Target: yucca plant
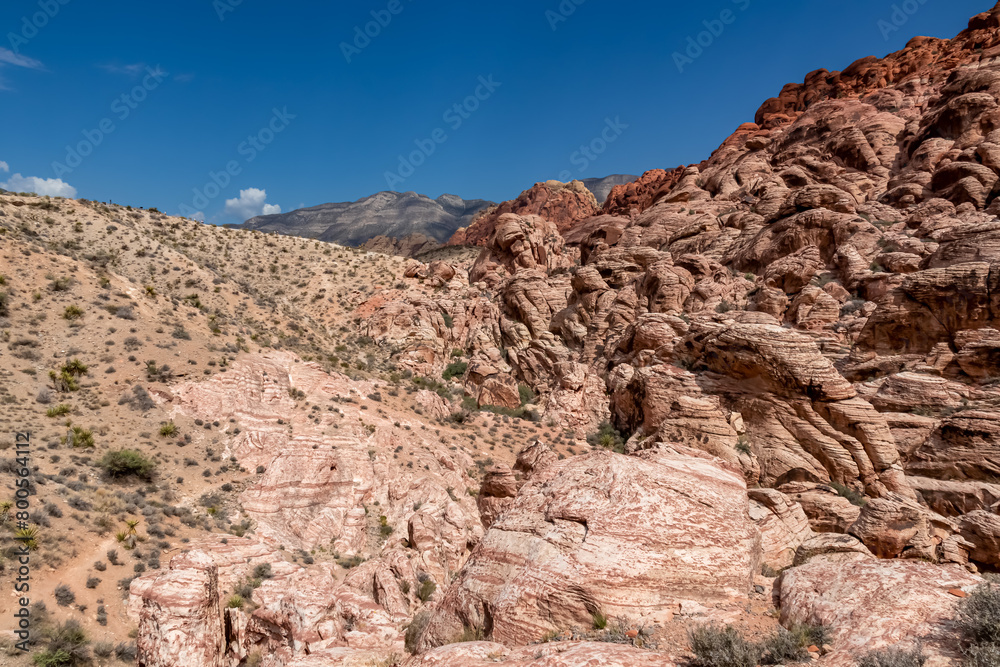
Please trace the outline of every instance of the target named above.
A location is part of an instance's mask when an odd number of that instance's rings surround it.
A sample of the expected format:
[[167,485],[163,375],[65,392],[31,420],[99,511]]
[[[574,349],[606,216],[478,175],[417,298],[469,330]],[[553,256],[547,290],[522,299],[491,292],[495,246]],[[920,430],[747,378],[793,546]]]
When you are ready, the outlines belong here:
[[21,542],[24,546],[30,550],[34,550],[38,548],[37,538],[39,534],[38,526],[29,525],[23,528],[20,528],[15,531],[15,539]]

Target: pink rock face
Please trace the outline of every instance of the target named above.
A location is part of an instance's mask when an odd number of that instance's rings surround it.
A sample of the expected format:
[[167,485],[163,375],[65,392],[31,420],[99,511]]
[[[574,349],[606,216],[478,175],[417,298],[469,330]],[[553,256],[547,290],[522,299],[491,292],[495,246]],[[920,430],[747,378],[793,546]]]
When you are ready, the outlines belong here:
[[855,389],[805,335],[778,326],[740,323],[720,325],[706,323],[694,330],[686,346],[695,360],[703,360],[718,376],[698,382],[701,388],[726,395],[739,406],[747,425],[751,444],[763,451],[762,483],[779,486],[786,478],[801,474],[811,481],[830,479],[843,483],[860,478],[869,494],[878,496],[890,491],[913,496],[906,482],[893,437],[886,421],[869,403],[857,397]]
[[762,535],[763,562],[775,570],[779,570],[792,564],[800,546],[814,536],[807,517],[801,506],[774,489],[753,489],[749,491],[750,501],[750,515],[756,523]]
[[940,566],[918,561],[881,561],[859,554],[848,560],[831,556],[817,556],[804,565],[786,571],[780,579],[781,623],[786,626],[791,623],[823,624],[830,627],[834,635],[833,652],[824,658],[824,665],[830,667],[854,667],[856,654],[889,646],[909,646],[921,641],[929,657],[928,666],[958,665],[957,644],[953,624],[958,598],[948,593],[950,589],[970,589],[983,581],[957,565]]
[[512,648],[492,642],[469,642],[444,646],[413,657],[405,663],[403,667],[486,667],[494,665],[500,660],[504,666],[515,667],[676,667],[677,663],[667,656],[624,645],[589,642],[552,642],[524,648]]
[[171,569],[158,575],[134,580],[130,587],[133,614],[138,620],[137,663],[144,667],[175,667],[179,665],[194,667],[223,667],[226,663],[224,658],[225,644],[219,595],[218,568],[210,556],[201,552],[192,552],[171,561]]
[[564,246],[564,241],[554,224],[536,215],[521,216],[508,213],[497,218],[494,232],[470,272],[470,281],[474,283],[482,281],[496,282],[489,274],[496,272],[500,266],[511,276],[522,270],[535,270],[546,272],[569,263]]
[[449,642],[466,628],[476,628],[496,641],[511,645],[531,643],[549,631],[591,626],[594,612],[652,623],[670,618],[678,603],[688,601],[725,606],[745,601],[760,560],[760,536],[749,516],[745,483],[740,473],[697,451],[663,446],[629,457],[602,451],[555,462],[534,475],[507,509],[493,524],[433,614],[418,644],[424,650]]
[[[315,364],[302,362],[289,353],[276,352],[261,356],[249,356],[233,364],[227,372],[204,382],[175,385],[170,399],[175,408],[192,416],[224,422],[224,432],[240,428],[223,456],[235,455],[248,470],[264,465],[265,473],[239,497],[244,510],[257,522],[257,537],[271,544],[310,550],[321,544],[347,555],[367,551],[369,538],[364,506],[377,501],[397,534],[404,534],[415,503],[420,503],[443,527],[432,550],[435,572],[459,568],[469,542],[475,542],[483,531],[475,503],[464,495],[453,501],[446,489],[471,487],[475,484],[464,472],[474,465],[463,451],[454,451],[403,429],[392,415],[383,416],[359,408],[378,387],[371,382],[353,382],[343,376],[326,374]],[[337,405],[315,414],[298,408],[288,392],[293,387],[305,393],[303,399],[317,405]],[[409,469],[391,454],[401,445],[422,463]],[[354,402],[339,402],[350,396]]]

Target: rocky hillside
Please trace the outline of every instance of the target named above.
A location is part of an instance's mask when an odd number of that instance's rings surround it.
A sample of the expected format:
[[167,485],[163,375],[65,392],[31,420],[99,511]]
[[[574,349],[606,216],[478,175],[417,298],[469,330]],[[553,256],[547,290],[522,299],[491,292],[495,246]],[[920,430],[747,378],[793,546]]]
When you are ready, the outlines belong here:
[[[701,164],[652,172],[613,190],[602,208],[582,183],[545,182],[478,216],[451,245],[418,262],[260,231],[218,229],[148,211],[14,195],[0,196],[2,394],[7,431],[33,429],[29,517],[21,528],[9,503],[0,528],[8,543],[27,542],[39,567],[30,610],[45,633],[31,649],[50,665],[65,648],[152,667],[483,666],[814,664],[824,667],[997,665],[1000,597],[989,584],[1000,568],[1000,232],[1000,4],[952,40],[918,38],[884,59],[865,58],[842,72],[817,72],[787,87]],[[0,462],[0,485],[12,490],[22,470],[10,441]],[[5,595],[0,624],[13,631],[16,599]],[[18,571],[6,560],[3,586],[13,586]]]
[[415,193],[381,192],[354,202],[326,204],[275,215],[258,216],[247,221],[241,228],[304,237],[347,246],[358,246],[376,237],[401,238],[416,234],[441,242],[446,241],[458,228],[469,224],[475,214],[493,204],[484,200],[466,200],[453,195],[443,195],[435,200]]

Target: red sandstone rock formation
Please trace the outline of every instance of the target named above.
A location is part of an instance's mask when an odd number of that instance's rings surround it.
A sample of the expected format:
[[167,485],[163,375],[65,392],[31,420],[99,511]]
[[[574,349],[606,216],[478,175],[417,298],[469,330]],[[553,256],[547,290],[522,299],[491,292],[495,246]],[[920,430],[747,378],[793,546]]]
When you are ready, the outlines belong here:
[[504,202],[479,214],[469,227],[458,230],[448,242],[448,245],[471,245],[484,246],[489,242],[502,215],[511,214],[522,216],[537,215],[555,224],[559,232],[565,232],[573,228],[575,224],[598,213],[601,207],[591,192],[579,181],[572,181],[564,184],[558,181],[548,181],[541,183],[537,183],[531,188],[523,192],[514,200]]

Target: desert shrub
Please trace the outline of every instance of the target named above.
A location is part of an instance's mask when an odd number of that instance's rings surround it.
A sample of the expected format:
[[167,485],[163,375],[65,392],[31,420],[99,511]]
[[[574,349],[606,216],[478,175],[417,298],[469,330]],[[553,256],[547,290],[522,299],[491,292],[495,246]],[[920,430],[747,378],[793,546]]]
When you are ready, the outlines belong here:
[[5,292],[0,292],[0,317],[5,317],[9,316],[9,295]]
[[531,387],[521,382],[518,386],[519,397],[522,406],[532,403],[535,400],[536,396]]
[[92,431],[78,426],[73,426],[67,436],[67,444],[75,448],[91,448],[95,447],[94,435]]
[[60,404],[50,408],[46,411],[46,415],[51,418],[63,416],[70,413],[72,409],[70,405],[64,404]]
[[75,595],[71,589],[65,584],[60,584],[55,588],[54,595],[59,606],[69,606],[75,602]]
[[41,667],[72,667],[89,663],[90,657],[89,640],[78,622],[74,620],[68,620],[62,624],[46,630],[46,649],[34,656],[34,662]]
[[128,663],[135,661],[137,654],[137,645],[133,642],[121,642],[115,646],[115,655],[118,660]]
[[235,609],[239,609],[243,608],[244,604],[244,600],[242,596],[237,594],[230,597],[227,602],[227,608]]
[[425,609],[416,614],[406,630],[404,637],[404,645],[406,650],[411,653],[415,653],[417,644],[431,618],[431,613]]
[[71,305],[66,307],[63,314],[63,318],[69,321],[73,321],[78,319],[83,316],[83,310],[75,305]]
[[805,643],[803,636],[794,634],[783,628],[779,628],[775,633],[765,638],[760,644],[761,658],[761,665],[780,665],[792,662],[801,662],[809,657],[806,647],[810,644]]
[[116,549],[111,549],[106,552],[106,556],[109,562],[113,565],[119,565],[118,557],[118,553]]
[[964,667],[995,667],[1000,664],[1000,644],[972,645],[965,653]]
[[417,592],[417,597],[423,602],[427,602],[435,592],[437,587],[434,581],[428,578],[422,582],[420,587]]
[[100,572],[106,571],[107,565],[102,561],[98,560],[93,565],[94,569]]
[[856,313],[862,309],[866,302],[864,299],[853,299],[842,305],[840,314],[842,318]]
[[252,575],[254,579],[270,579],[272,576],[272,567],[270,563],[262,563],[255,566]]
[[459,376],[464,376],[468,368],[468,363],[459,361],[450,363],[443,372],[442,375],[443,379],[447,381]]
[[692,667],[758,667],[762,654],[761,647],[747,640],[732,626],[721,627],[714,625],[705,625],[689,631],[689,641],[695,657],[691,662]]
[[95,644],[93,649],[94,653],[97,657],[106,658],[114,654],[114,644],[107,642],[99,642]]
[[867,499],[865,495],[851,488],[836,482],[831,482],[831,485],[839,495],[849,500],[854,505],[861,507],[865,506],[867,503]]
[[119,405],[129,405],[130,409],[141,412],[146,412],[156,406],[148,391],[141,385],[137,384],[132,387],[131,393],[127,392],[123,393],[118,402]]
[[86,587],[89,589],[93,589],[97,587],[100,583],[101,579],[97,577],[89,577],[86,582]]
[[1000,644],[1000,588],[990,584],[980,586],[961,602],[959,609],[959,625],[967,640],[973,644]]
[[961,601],[958,613],[958,625],[967,645],[965,667],[982,667],[999,665],[1000,652],[1000,589],[992,584],[980,585],[969,597]]
[[620,432],[614,428],[610,422],[605,421],[600,424],[598,431],[587,436],[587,441],[591,446],[600,447],[620,453],[624,453],[624,447],[625,443]]
[[72,278],[66,277],[61,277],[57,278],[52,278],[48,288],[52,291],[65,291],[69,290],[73,283]]
[[178,325],[172,330],[171,336],[176,339],[185,340],[190,340],[191,336],[182,325]]
[[98,464],[111,478],[124,478],[133,477],[145,480],[151,480],[155,471],[156,463],[139,452],[134,450],[122,449],[124,450],[110,451],[105,454]]
[[130,305],[117,308],[115,312],[115,316],[122,319],[131,320],[135,320],[135,315],[133,307]]
[[889,648],[870,651],[860,656],[857,661],[858,667],[923,667],[926,661],[926,655],[924,657],[921,646],[908,650],[893,648]]
[[175,424],[171,421],[164,424],[160,427],[159,432],[161,436],[168,437],[174,436],[177,432],[177,428]]

